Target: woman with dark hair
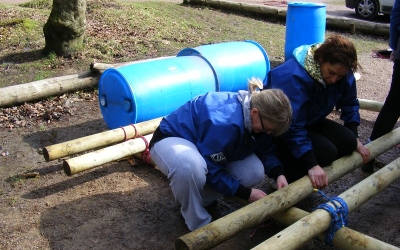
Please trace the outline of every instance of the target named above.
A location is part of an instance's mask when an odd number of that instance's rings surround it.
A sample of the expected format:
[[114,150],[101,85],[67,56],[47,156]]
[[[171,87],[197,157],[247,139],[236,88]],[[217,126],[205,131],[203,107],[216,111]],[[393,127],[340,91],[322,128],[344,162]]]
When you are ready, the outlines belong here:
[[[175,198],[181,205],[181,212],[189,229],[194,230],[208,224],[212,218],[205,208],[224,195],[235,196],[251,202],[258,200],[266,195],[263,191],[254,187],[263,181],[272,169],[282,169],[273,171],[284,173],[280,161],[276,158],[271,135],[279,135],[286,131],[290,124],[292,114],[289,99],[279,90],[273,89],[262,91],[255,91],[263,87],[261,80],[253,79],[249,83],[249,91],[242,90],[237,93],[229,92],[211,92],[195,98],[162,119],[150,142],[150,150],[151,158],[158,167],[170,180],[170,187]],[[280,181],[280,185],[288,185],[284,176]]]
[[[357,129],[360,123],[359,104],[357,97],[356,82],[354,75],[358,68],[356,48],[351,41],[341,36],[331,36],[322,43],[300,46],[293,51],[294,59],[289,60],[270,71],[264,89],[277,88],[282,90],[290,100],[293,111],[293,116],[291,125],[287,132],[276,138],[277,155],[282,161],[284,168],[284,174],[289,184],[307,174],[315,188],[322,188],[328,185],[328,178],[323,168],[329,165],[335,160],[356,151],[361,154],[364,162],[368,162],[370,155],[369,150],[359,141]],[[344,121],[344,126],[325,117],[335,108],[341,110],[340,119]],[[272,171],[272,178],[277,175]]]

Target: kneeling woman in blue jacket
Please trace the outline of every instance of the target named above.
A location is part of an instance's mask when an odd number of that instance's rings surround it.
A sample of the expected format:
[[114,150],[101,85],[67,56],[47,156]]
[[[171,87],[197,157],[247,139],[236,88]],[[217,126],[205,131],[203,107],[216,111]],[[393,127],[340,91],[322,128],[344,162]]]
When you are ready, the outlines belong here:
[[[267,195],[263,191],[253,188],[264,180],[265,174],[269,174],[272,169],[283,174],[283,167],[275,155],[272,140],[272,135],[280,135],[289,127],[292,113],[289,100],[282,91],[273,89],[262,91],[255,90],[263,87],[261,81],[253,78],[249,83],[249,91],[229,92],[211,92],[195,98],[163,118],[159,126],[154,133],[150,145],[151,158],[161,171],[169,178],[172,191],[175,198],[181,205],[181,212],[189,229],[194,230],[208,224],[212,218],[205,208],[224,195],[235,196],[253,202]],[[286,179],[282,178],[280,185],[287,185]]]
[[[328,177],[322,167],[328,166],[335,160],[351,153],[356,150],[362,157],[365,164],[371,155],[358,139],[357,127],[360,125],[359,104],[357,97],[356,82],[353,72],[357,70],[358,66],[356,49],[351,41],[341,36],[331,36],[322,44],[305,45],[295,49],[293,53],[295,59],[291,59],[271,70],[265,88],[277,88],[282,90],[290,100],[293,112],[292,123],[288,131],[276,139],[277,155],[282,160],[286,179],[290,183],[308,174],[314,188],[322,188],[328,185]],[[344,121],[344,126],[325,117],[335,108],[342,110],[340,118]]]

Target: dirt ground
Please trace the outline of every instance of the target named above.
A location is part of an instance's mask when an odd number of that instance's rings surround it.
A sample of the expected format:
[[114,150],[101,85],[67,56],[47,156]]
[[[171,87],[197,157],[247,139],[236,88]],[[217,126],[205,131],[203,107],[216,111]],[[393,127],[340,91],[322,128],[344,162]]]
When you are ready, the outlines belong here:
[[[167,179],[155,168],[141,164],[132,165],[126,160],[109,163],[85,172],[71,176],[66,175],[62,166],[63,159],[46,162],[42,154],[44,147],[108,130],[100,111],[96,92],[83,92],[83,93],[64,95],[51,101],[68,108],[68,112],[59,117],[53,116],[44,121],[34,118],[24,118],[24,122],[35,124],[35,126],[11,126],[5,122],[0,122],[0,174],[1,181],[0,192],[0,249],[146,249],[174,249],[174,241],[181,236],[189,233],[180,214],[178,203],[174,201]],[[355,230],[400,248],[400,181],[397,180],[382,192],[348,215],[348,227]],[[390,85],[392,63],[386,59],[376,58],[369,54],[359,54],[360,63],[363,68],[358,84],[359,98],[384,101]],[[245,230],[234,237],[214,248],[238,250],[251,249],[283,229],[283,225],[274,222],[265,227]],[[357,169],[322,190],[329,196],[337,196],[368,176]],[[365,141],[370,134],[377,112],[361,110],[360,141]],[[238,209],[242,206],[222,198],[212,213],[218,218]],[[320,204],[326,202],[320,195],[314,194],[295,206],[310,212]],[[397,158],[400,154],[399,147],[395,147],[377,158],[376,170]],[[303,249],[338,249],[315,240]],[[7,115],[19,119],[17,111],[25,107],[9,108],[0,115]],[[269,194],[273,192],[266,181],[261,187]],[[332,113],[329,118],[339,121],[338,114]],[[39,110],[43,102],[34,107]]]

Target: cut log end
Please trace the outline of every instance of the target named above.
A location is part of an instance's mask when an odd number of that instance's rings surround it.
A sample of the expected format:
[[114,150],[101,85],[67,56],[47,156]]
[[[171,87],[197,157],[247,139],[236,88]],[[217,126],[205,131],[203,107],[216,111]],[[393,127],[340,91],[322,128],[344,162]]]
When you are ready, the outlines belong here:
[[189,250],[189,248],[186,244],[185,241],[181,240],[183,239],[178,238],[177,240],[176,238],[174,245],[175,245],[175,249],[178,250]]
[[66,176],[71,176],[73,174],[70,167],[68,162],[65,160],[63,162],[63,166],[64,172],[68,175]]
[[46,161],[47,162],[51,161],[49,153],[47,149],[48,148],[43,148],[43,149],[42,153]]

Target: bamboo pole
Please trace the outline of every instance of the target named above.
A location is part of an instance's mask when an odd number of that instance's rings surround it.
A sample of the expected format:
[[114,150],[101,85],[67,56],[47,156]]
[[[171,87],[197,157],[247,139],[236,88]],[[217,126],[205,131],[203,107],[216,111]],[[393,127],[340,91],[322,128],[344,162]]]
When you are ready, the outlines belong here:
[[97,85],[99,79],[99,75],[94,74],[89,71],[89,72],[58,77],[41,80],[28,83],[10,86],[1,88],[0,95],[0,107],[16,105],[38,100],[51,96],[58,95],[78,90],[95,88]]
[[[332,218],[329,212],[323,209],[318,209],[270,238],[252,249],[255,250],[270,249],[281,250],[279,249],[286,250],[295,249],[299,246],[314,238],[328,229]],[[400,178],[400,157],[394,161],[357,184],[351,188],[342,193],[339,197],[345,201],[348,207],[348,211],[351,212],[373,197],[396,180]],[[381,246],[374,246],[374,248],[368,248],[371,249],[382,249]],[[334,205],[329,202],[327,204],[334,208]],[[347,249],[354,249],[352,248],[344,248]]]
[[[236,235],[241,231],[255,226],[261,223],[276,213],[284,210],[294,205],[314,192],[311,182],[307,175],[286,187],[264,197],[207,225],[176,239],[175,244],[175,249],[209,249]],[[352,155],[341,158],[333,162],[331,166],[324,168],[328,176],[329,182],[332,183],[338,179],[362,165],[362,157],[355,151]],[[366,145],[371,154],[371,158],[375,158],[396,145],[400,143],[400,127]]]
[[104,148],[73,158],[66,160],[64,160],[63,165],[65,173],[69,176],[83,171],[91,169],[95,167],[133,155],[137,153],[142,152],[147,148],[148,144],[152,137],[152,133],[143,137],[145,138],[139,138],[133,139],[108,147]]
[[[373,250],[377,249],[394,250],[399,249],[399,248],[379,240],[346,227],[343,227],[341,230],[337,231],[333,240],[333,245],[341,249],[362,250],[370,249]],[[310,215],[310,213],[295,207],[292,207],[284,211],[276,214],[272,216],[273,219],[285,225],[290,225],[300,220],[306,216]],[[318,235],[318,239],[324,241],[326,236],[322,233],[323,234]]]
[[359,100],[360,108],[361,109],[372,111],[378,112],[382,109],[383,103],[381,102],[371,100],[363,99],[357,99]]
[[154,119],[139,123],[130,125],[96,134],[49,146],[43,149],[43,155],[46,161],[50,161],[92,149],[99,148],[109,145],[121,142],[125,140],[134,138],[139,135],[143,135],[153,133],[158,126],[162,118]]

